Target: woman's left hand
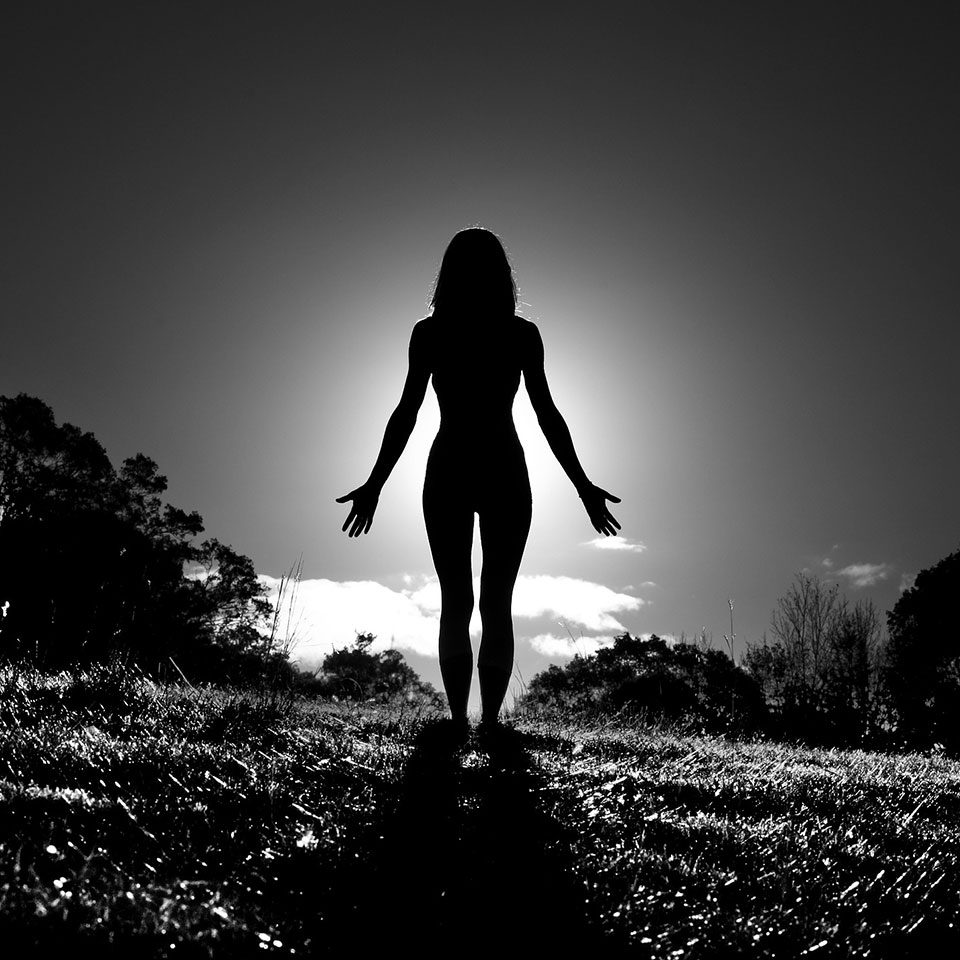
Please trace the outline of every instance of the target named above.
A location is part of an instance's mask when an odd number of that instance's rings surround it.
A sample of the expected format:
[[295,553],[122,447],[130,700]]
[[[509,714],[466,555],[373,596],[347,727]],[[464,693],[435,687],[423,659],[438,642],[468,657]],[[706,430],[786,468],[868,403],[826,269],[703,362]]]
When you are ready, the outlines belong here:
[[615,535],[620,528],[620,524],[610,512],[606,505],[608,500],[618,504],[621,499],[592,483],[579,494],[592,524],[597,531],[605,536]]
[[349,529],[348,537],[356,537],[370,530],[379,499],[379,492],[365,484],[360,487],[341,497],[337,498],[336,502],[341,503],[352,501],[351,510],[342,528],[345,533]]

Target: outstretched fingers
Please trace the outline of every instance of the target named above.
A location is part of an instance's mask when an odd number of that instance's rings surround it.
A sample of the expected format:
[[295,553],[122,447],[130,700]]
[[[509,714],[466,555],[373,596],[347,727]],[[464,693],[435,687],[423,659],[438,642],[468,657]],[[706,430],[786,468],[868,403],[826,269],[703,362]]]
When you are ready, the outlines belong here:
[[362,486],[341,497],[336,498],[337,504],[352,501],[350,511],[347,518],[342,526],[342,532],[347,532],[349,537],[357,537],[368,532],[371,528],[377,503],[377,496],[372,496]]
[[615,535],[622,527],[606,506],[606,500],[616,503],[620,503],[622,499],[602,489],[604,501],[603,505],[604,533],[606,535]]
[[368,532],[372,524],[372,518],[363,516],[358,514],[356,515],[351,514],[342,529],[346,531],[348,525],[352,522],[352,526],[348,534],[351,537],[357,537],[364,533]]
[[606,506],[606,500],[617,503],[621,502],[620,498],[594,485],[591,496],[583,498],[592,524],[597,532],[605,536],[616,535],[621,526]]
[[611,516],[609,515],[603,519],[601,526],[602,527],[601,531],[605,536],[616,535],[620,528],[620,524]]
[[350,526],[349,537],[357,537],[368,532],[372,525],[373,518],[372,514],[365,513],[358,510],[354,507],[344,524],[341,530],[346,531]]
[[619,523],[611,514],[607,513],[602,517],[594,522],[594,526],[597,531],[605,536],[616,535],[621,527]]

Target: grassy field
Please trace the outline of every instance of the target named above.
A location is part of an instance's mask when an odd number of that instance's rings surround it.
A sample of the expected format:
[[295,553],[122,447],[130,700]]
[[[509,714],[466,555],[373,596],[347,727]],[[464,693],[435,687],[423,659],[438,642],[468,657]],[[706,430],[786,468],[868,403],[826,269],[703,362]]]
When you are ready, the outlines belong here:
[[5,957],[84,944],[104,956],[183,957],[308,956],[405,948],[432,955],[462,949],[588,951],[656,957],[891,957],[949,955],[960,947],[960,764],[944,758],[817,750],[551,718],[514,718],[500,736],[456,746],[440,717],[414,704],[383,706],[290,701],[279,694],[155,686],[128,671],[108,667],[72,677],[5,668],[0,673],[0,939]]

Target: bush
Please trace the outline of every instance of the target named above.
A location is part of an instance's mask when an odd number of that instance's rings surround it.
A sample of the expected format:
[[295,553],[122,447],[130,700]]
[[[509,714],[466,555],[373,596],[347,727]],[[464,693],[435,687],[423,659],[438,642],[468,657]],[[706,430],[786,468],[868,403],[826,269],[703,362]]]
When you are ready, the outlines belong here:
[[641,712],[652,718],[690,723],[704,730],[753,733],[762,726],[765,714],[763,699],[756,684],[722,652],[683,642],[670,644],[653,634],[649,639],[635,638],[625,633],[616,637],[613,645],[587,657],[577,656],[564,668],[554,665],[533,678],[519,703],[520,707],[570,710],[582,714],[617,711]]
[[401,697],[409,699],[425,699],[439,703],[441,697],[430,683],[421,680],[418,675],[405,661],[402,655],[394,649],[372,654],[369,649],[376,637],[368,633],[358,633],[353,647],[335,650],[324,659],[316,688],[321,694],[342,699],[387,701]]

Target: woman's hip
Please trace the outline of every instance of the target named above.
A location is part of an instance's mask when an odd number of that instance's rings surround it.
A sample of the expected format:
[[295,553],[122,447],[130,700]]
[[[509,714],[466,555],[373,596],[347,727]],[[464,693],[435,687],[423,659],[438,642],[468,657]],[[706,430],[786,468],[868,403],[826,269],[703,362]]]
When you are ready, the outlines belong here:
[[483,509],[504,507],[512,503],[529,506],[532,499],[528,472],[522,449],[506,455],[493,455],[486,453],[453,456],[447,451],[433,449],[428,460],[423,491],[424,507],[455,504],[478,512]]

